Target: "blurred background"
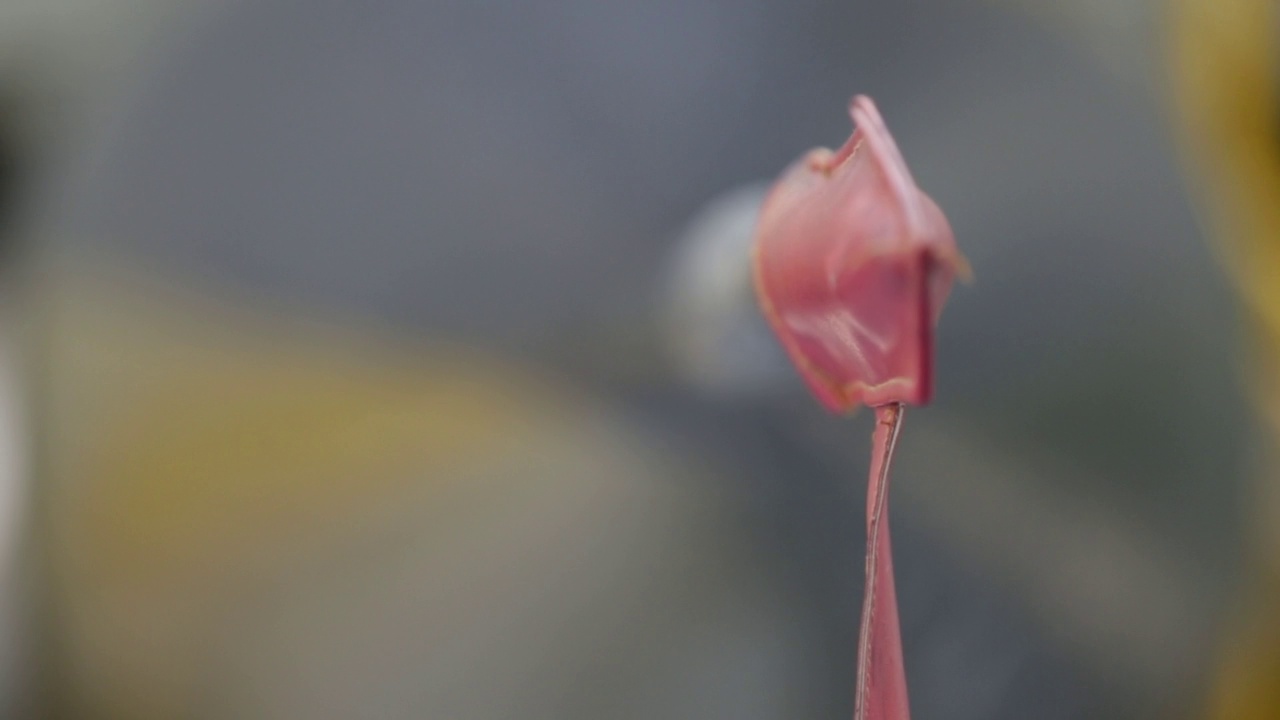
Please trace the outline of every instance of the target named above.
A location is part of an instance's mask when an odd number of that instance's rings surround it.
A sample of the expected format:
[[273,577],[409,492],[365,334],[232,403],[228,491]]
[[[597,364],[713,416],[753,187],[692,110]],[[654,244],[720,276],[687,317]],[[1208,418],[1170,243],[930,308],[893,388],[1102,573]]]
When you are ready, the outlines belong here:
[[965,0],[337,1],[0,0],[0,697],[6,718],[850,718],[856,636],[861,597],[868,416],[828,417],[804,391],[754,311],[745,254],[762,187],[809,147],[840,145],[851,130],[844,104],[858,91],[875,97],[920,184],[945,209],[978,280],[956,291],[939,330],[939,393],[932,408],[909,412],[895,473],[894,543],[911,703],[917,719],[1280,718],[1280,495],[1272,478],[1280,318],[1280,159],[1275,7],[1267,0]]

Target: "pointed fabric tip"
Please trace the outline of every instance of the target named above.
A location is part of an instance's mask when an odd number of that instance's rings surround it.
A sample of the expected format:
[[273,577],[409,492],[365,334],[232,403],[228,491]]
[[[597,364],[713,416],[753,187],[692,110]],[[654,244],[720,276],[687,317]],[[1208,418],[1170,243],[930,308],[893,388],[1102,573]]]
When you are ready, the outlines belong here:
[[956,248],[951,229],[938,206],[918,188],[874,103],[865,96],[855,96],[849,108],[856,130],[838,152],[816,148],[792,165],[773,186],[762,208],[754,245],[754,273],[758,300],[769,323],[812,392],[831,411],[846,412],[861,404],[877,406],[893,402],[926,404],[932,396],[933,328],[956,276],[968,267]]

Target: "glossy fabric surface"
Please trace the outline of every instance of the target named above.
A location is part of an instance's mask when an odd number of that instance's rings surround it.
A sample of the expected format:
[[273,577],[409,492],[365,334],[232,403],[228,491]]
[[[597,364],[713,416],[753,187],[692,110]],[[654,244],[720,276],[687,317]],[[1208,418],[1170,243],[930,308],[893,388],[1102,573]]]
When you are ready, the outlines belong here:
[[932,395],[932,329],[957,272],[964,268],[950,228],[939,207],[916,186],[903,159],[871,99],[859,95],[850,106],[856,130],[840,151],[813,150],[785,172],[765,200],[757,230],[755,268],[757,291],[763,311],[810,388],[831,411],[846,411],[861,403],[876,407],[890,402],[927,403]]

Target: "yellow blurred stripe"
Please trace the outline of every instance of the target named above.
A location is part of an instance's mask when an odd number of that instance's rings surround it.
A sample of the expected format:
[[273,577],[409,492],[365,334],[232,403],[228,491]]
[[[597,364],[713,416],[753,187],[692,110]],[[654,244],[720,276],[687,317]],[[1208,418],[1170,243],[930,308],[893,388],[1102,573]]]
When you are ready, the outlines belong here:
[[199,646],[233,600],[294,561],[407,498],[435,497],[449,515],[423,518],[448,523],[469,515],[464,504],[487,501],[465,493],[469,467],[477,467],[525,441],[532,430],[566,413],[563,400],[509,369],[458,348],[399,347],[383,338],[297,325],[216,307],[170,288],[150,287],[138,278],[76,272],[56,278],[47,309],[47,477],[43,477],[55,620],[61,625],[64,684],[79,717],[175,717],[188,710],[201,668]]
[[1274,425],[1280,429],[1280,399],[1277,395],[1277,339],[1280,335],[1280,107],[1280,74],[1277,67],[1277,21],[1275,4],[1267,0],[1173,0],[1170,30],[1173,91],[1182,123],[1183,144],[1199,178],[1211,222],[1225,260],[1260,336],[1255,346],[1265,409]]
[[[114,562],[101,570],[138,575],[173,572],[194,561],[215,537],[220,555],[234,551],[227,543],[256,549],[265,537],[348,513],[353,500],[387,492],[398,464],[428,462],[445,469],[500,445],[535,413],[553,412],[546,400],[492,364],[456,351],[410,358],[361,339],[274,332],[269,323],[253,332],[234,332],[236,318],[200,310],[184,313],[171,298],[157,298],[148,312],[142,304],[124,305],[116,297],[67,298],[55,321],[52,353],[56,413],[84,412],[92,425],[76,418],[51,418],[53,428],[80,428],[79,437],[61,438],[58,489],[77,498],[68,525],[101,532],[101,554]],[[146,564],[135,567],[116,566],[146,549]]]
[[[1250,376],[1253,399],[1266,416],[1273,439],[1280,436],[1280,117],[1279,26],[1275,2],[1268,0],[1172,0],[1170,7],[1170,78],[1181,123],[1182,142],[1194,170],[1221,255],[1242,298],[1250,331]],[[1210,703],[1210,717],[1222,720],[1269,720],[1280,717],[1280,502],[1276,502],[1277,481],[1274,465],[1259,477],[1259,485],[1250,502],[1252,529],[1246,592],[1227,624]]]

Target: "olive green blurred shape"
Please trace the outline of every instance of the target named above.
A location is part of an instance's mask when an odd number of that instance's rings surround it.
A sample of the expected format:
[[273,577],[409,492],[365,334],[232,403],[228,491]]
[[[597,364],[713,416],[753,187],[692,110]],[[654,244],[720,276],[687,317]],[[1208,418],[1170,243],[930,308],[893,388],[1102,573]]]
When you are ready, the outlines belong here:
[[[52,582],[50,618],[58,643],[50,655],[59,715],[81,718],[231,717],[236,718],[489,718],[658,717],[695,706],[714,716],[775,717],[785,712],[789,663],[756,662],[760,649],[787,647],[779,601],[763,592],[727,514],[687,465],[656,451],[600,404],[493,360],[455,347],[419,346],[218,307],[130,274],[70,271],[49,279],[47,476],[43,500]],[[698,705],[733,696],[734,708]],[[715,692],[726,681],[741,691]]]

